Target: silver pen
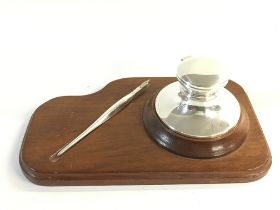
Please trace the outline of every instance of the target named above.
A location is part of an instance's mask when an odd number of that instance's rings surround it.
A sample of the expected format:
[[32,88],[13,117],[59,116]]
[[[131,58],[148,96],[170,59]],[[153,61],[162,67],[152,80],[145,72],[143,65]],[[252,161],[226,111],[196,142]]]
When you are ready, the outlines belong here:
[[91,132],[108,120],[116,114],[121,110],[135,98],[141,93],[142,93],[149,84],[149,80],[147,80],[131,92],[119,100],[115,103],[107,110],[94,122],[85,130],[75,138],[66,144],[54,153],[49,158],[51,162],[55,162],[66,152],[79,142],[86,136]]

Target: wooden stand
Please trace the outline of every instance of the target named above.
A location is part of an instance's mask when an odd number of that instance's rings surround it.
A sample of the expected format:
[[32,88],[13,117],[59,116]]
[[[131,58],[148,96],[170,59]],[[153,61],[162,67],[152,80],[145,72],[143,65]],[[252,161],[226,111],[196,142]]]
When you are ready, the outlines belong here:
[[170,151],[180,155],[192,158],[214,158],[225,155],[237,149],[246,139],[248,134],[249,128],[249,119],[245,109],[242,105],[241,108],[241,115],[239,121],[235,127],[225,134],[214,138],[206,138],[202,139],[189,137],[184,136],[177,133],[169,128],[161,121],[157,115],[155,108],[155,101],[157,94],[156,94],[150,98],[145,106],[143,115],[143,119],[145,128],[152,138],[162,147]]
[[131,103],[122,111],[88,136],[68,152],[56,163],[49,162],[49,158],[51,154],[90,125],[93,121],[117,100],[132,90],[148,78],[128,78],[112,82],[99,92],[84,96],[68,96],[55,98],[41,105],[34,113],[27,129],[21,148],[19,161],[25,176],[34,183],[42,185],[111,185],[134,184],[175,184],[198,183],[220,183],[247,182],[259,179],[266,174],[271,164],[271,155],[264,136],[255,114],[247,96],[241,87],[230,80],[226,88],[232,92],[246,111],[250,124],[245,140],[238,149],[222,157],[209,159],[193,159],[177,155],[162,148],[145,132],[142,116],[143,110],[146,103],[155,93],[168,84],[175,81],[175,78],[151,78],[151,86],[140,96]]

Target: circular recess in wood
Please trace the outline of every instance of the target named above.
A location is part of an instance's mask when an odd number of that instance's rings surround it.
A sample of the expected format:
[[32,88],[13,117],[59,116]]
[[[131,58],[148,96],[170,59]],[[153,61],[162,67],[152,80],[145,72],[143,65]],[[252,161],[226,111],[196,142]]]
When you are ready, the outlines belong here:
[[213,138],[195,138],[182,135],[174,131],[169,128],[161,121],[156,112],[155,107],[155,100],[157,93],[147,101],[147,102],[144,108],[143,115],[144,126],[147,132],[152,138],[155,141],[162,147],[176,154],[191,158],[214,158],[218,157],[223,156],[232,152],[238,148],[245,140],[247,136],[249,129],[249,119],[246,111],[244,107],[240,105],[241,109],[241,113],[240,118],[236,126],[226,133],[220,136]]

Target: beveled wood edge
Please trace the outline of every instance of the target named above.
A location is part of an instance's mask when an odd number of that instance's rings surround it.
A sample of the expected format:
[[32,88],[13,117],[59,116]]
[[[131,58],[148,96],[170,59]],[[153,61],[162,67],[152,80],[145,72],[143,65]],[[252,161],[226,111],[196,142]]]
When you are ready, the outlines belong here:
[[47,186],[77,186],[100,185],[139,185],[174,184],[207,184],[230,183],[245,183],[255,181],[266,175],[272,163],[270,151],[268,149],[268,154],[266,160],[258,167],[244,171],[213,172],[211,175],[207,175],[203,172],[179,172],[181,171],[174,172],[162,171],[140,172],[105,172],[92,174],[84,173],[66,174],[44,173],[36,171],[27,165],[20,154],[19,162],[25,177],[33,183],[38,185]]
[[[263,165],[253,170],[244,171],[220,172],[214,172],[210,175],[206,175],[202,172],[156,172],[116,172],[98,173],[94,176],[91,174],[84,174],[78,173],[74,175],[72,174],[66,174],[55,177],[55,178],[51,176],[55,174],[44,174],[43,177],[41,173],[39,178],[37,175],[27,173],[23,169],[23,174],[33,183],[38,185],[47,186],[77,186],[100,185],[142,185],[173,184],[208,184],[231,183],[245,183],[255,181],[261,178],[266,175],[271,165],[271,157],[269,154],[267,161],[265,161]],[[83,179],[80,179],[82,175]]]

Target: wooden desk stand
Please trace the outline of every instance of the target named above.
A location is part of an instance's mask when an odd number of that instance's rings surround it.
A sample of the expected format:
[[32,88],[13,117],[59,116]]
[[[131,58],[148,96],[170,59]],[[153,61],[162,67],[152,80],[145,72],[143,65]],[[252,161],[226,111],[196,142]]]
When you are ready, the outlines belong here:
[[88,136],[68,152],[55,164],[49,161],[49,156],[59,148],[86,128],[101,114],[116,101],[148,78],[128,78],[114,81],[98,92],[84,96],[64,96],[53,99],[40,106],[34,113],[31,119],[22,144],[19,161],[25,176],[35,184],[46,185],[98,185],[151,184],[176,184],[199,183],[223,183],[246,182],[257,180],[266,174],[271,164],[271,157],[269,149],[262,131],[246,93],[238,84],[230,81],[226,88],[231,91],[246,110],[250,121],[250,125],[247,138],[238,149],[227,155],[218,158],[206,159],[193,159],[177,155],[162,148],[150,138],[144,129],[142,115],[144,106],[148,99],[159,90],[170,83],[176,81],[176,78],[151,78],[151,84],[149,88],[122,111]]

